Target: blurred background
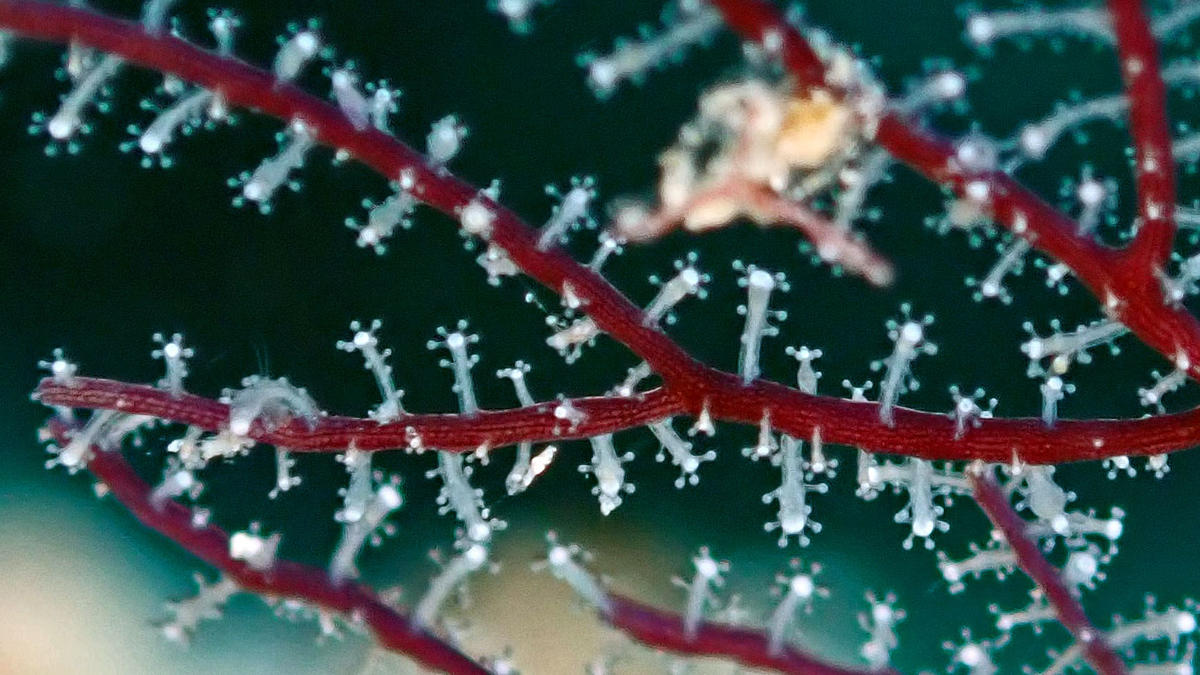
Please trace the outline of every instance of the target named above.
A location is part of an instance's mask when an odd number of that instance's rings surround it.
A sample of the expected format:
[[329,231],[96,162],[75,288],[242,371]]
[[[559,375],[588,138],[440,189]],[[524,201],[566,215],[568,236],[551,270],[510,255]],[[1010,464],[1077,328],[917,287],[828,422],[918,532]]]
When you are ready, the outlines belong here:
[[[40,376],[35,363],[62,346],[87,375],[150,383],[161,376],[150,335],[180,331],[197,351],[186,388],[212,397],[251,374],[289,377],[332,413],[362,415],[379,401],[360,359],[334,348],[352,319],[377,319],[409,411],[455,411],[450,374],[424,346],[439,327],[465,318],[480,336],[475,382],[484,408],[515,406],[511,385],[491,374],[521,358],[534,365],[528,384],[538,400],[606,392],[638,361],[604,337],[571,366],[544,345],[551,294],[520,278],[490,286],[449,219],[423,209],[383,256],[358,248],[342,221],[389,194],[385,181],[320,150],[298,176],[304,188],[278,196],[270,215],[233,207],[226,180],[275,152],[278,123],[243,112],[237,124],[179,140],[170,170],[146,170],[117,146],[131,138],[125,127],[149,120],[137,103],[160,82],[156,74],[127,71],[79,155],[47,159],[44,137],[27,133],[32,112],[53,110],[64,86],[53,78],[62,50],[22,43],[0,79],[0,459],[0,673],[405,672],[402,659],[380,658],[361,635],[318,644],[316,623],[281,621],[256,598],[236,597],[222,621],[204,623],[186,652],[159,637],[163,601],[193,594],[192,573],[214,574],[109,501],[95,499],[89,477],[47,470],[36,432],[48,413],[27,398]],[[837,662],[857,663],[865,591],[894,592],[907,614],[894,663],[904,671],[942,670],[962,626],[983,638],[994,633],[989,603],[1012,609],[1027,603],[1025,579],[969,583],[965,594],[949,595],[930,551],[901,549],[908,527],[892,522],[907,496],[856,499],[852,448],[832,450],[843,465],[828,494],[813,497],[813,517],[825,526],[808,547],[780,548],[762,526],[775,515],[759,498],[778,485],[777,469],[741,457],[755,430],[723,426],[699,446],[719,450],[719,460],[702,468],[700,486],[675,490],[676,469],[654,462],[658,444],[645,429],[617,435],[618,448],[637,453],[629,474],[638,491],[606,518],[576,467],[591,457],[587,443],[565,444],[555,464],[523,496],[505,497],[506,451],[475,475],[496,515],[510,523],[494,544],[501,571],[472,579],[464,633],[471,654],[501,656],[507,647],[523,673],[569,673],[599,659],[618,672],[656,672],[671,663],[602,628],[559,582],[530,571],[549,528],[590,550],[615,587],[663,607],[682,608],[683,594],[668,579],[692,574],[690,558],[702,544],[733,565],[722,597],[738,594],[752,621],[766,620],[775,576],[795,555],[826,567],[819,581],[833,593],[800,623],[802,645]],[[353,59],[367,81],[385,77],[404,91],[394,128],[419,147],[432,121],[454,112],[471,130],[453,170],[479,185],[500,178],[503,202],[537,224],[550,216],[544,185],[595,175],[602,199],[653,193],[659,152],[672,143],[705,87],[741,74],[739,42],[726,32],[676,65],[597,102],[574,59],[659,20],[662,2],[585,3],[563,0],[536,12],[532,34],[517,35],[480,0],[244,3],[238,54],[268,64],[286,23],[316,16],[338,62]],[[871,219],[860,227],[898,269],[895,287],[881,291],[811,264],[795,232],[740,226],[698,236],[681,233],[625,252],[606,266],[606,277],[639,303],[654,296],[649,274],[669,275],[673,261],[694,250],[712,279],[707,300],[684,302],[670,334],[707,364],[735,369],[741,324],[734,258],[788,274],[792,290],[771,303],[790,312],[779,336],[764,345],[764,377],[791,383],[796,374],[786,344],[822,348],[820,392],[844,396],[840,381],[870,379],[869,363],[891,352],[883,324],[906,301],[938,318],[928,333],[941,352],[915,366],[923,387],[901,403],[925,410],[950,410],[949,386],[985,387],[1006,417],[1039,414],[1038,381],[1025,377],[1022,322],[1031,320],[1043,335],[1052,317],[1070,326],[1100,317],[1094,300],[1076,287],[1062,297],[1032,264],[1012,284],[1013,304],[974,303],[963,277],[983,275],[995,259],[996,240],[937,235],[945,195],[902,168],[870,197]],[[930,123],[949,132],[1008,137],[1074,93],[1088,98],[1120,90],[1111,50],[1082,39],[1001,45],[986,59],[962,41],[964,5],[942,0],[812,1],[805,18],[868,56],[892,92],[928,70],[956,66],[971,77],[965,107],[936,113]],[[1163,481],[1146,475],[1109,481],[1098,464],[1067,465],[1056,474],[1082,505],[1128,512],[1121,551],[1085,605],[1102,626],[1111,615],[1139,616],[1146,592],[1173,603],[1196,594],[1196,454],[1182,452]],[[340,533],[333,515],[346,474],[331,456],[299,456],[301,486],[271,501],[274,454],[261,447],[248,457],[206,469],[203,503],[223,527],[283,532],[281,556],[323,566]],[[398,535],[360,557],[365,580],[415,603],[437,568],[427,553],[451,548],[455,522],[435,512],[434,458],[388,453],[375,466],[403,475],[406,506],[392,517]],[[1066,208],[1083,166],[1119,182],[1118,208],[1100,236],[1113,239],[1133,213],[1124,128],[1092,124],[1021,175],[1038,191]],[[1135,391],[1170,366],[1127,337],[1118,358],[1098,349],[1095,361],[1070,372],[1078,391],[1061,405],[1062,417],[1135,417],[1144,414]],[[936,541],[953,558],[987,537],[986,519],[962,499],[947,511],[952,530]],[[1038,638],[1023,630],[999,655],[1007,673],[1020,664],[1045,665],[1066,634],[1054,627]],[[168,435],[149,435],[131,455],[149,480],[159,478]],[[183,32],[204,42],[204,4],[180,3]],[[1181,181],[1181,202],[1191,204],[1198,182],[1190,171]],[[577,234],[571,245],[584,259],[594,245],[593,234]],[[1168,399],[1173,410],[1197,404],[1194,389]],[[1167,48],[1176,57],[1195,49],[1186,34]],[[133,16],[134,3],[105,2],[103,10]],[[1189,98],[1172,101],[1177,120],[1189,121]],[[315,67],[304,80],[323,93],[328,87]]]

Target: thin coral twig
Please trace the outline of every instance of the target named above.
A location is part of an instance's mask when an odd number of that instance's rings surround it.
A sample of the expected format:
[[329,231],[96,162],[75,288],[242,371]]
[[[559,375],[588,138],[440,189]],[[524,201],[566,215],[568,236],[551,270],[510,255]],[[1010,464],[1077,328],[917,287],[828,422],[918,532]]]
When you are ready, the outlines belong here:
[[863,670],[846,668],[825,663],[797,649],[786,647],[774,655],[769,647],[769,639],[762,631],[712,623],[702,623],[691,638],[686,630],[682,616],[660,610],[619,595],[609,595],[612,611],[603,617],[608,623],[638,641],[658,649],[695,656],[718,656],[732,659],[751,668],[768,668],[779,672],[809,675],[850,675],[872,673],[887,675],[896,672],[889,670]]
[[1162,77],[1157,43],[1142,0],[1108,0],[1108,7],[1116,39],[1121,72],[1129,105],[1129,119],[1135,147],[1135,166],[1140,224],[1136,237],[1126,251],[1130,265],[1151,276],[1162,272],[1171,252],[1176,231],[1174,212],[1176,199],[1175,170],[1166,110],[1166,90]]
[[1101,675],[1124,675],[1127,671],[1124,662],[1107,642],[1103,633],[1094,627],[1077,599],[1063,582],[1058,570],[1053,567],[1041,553],[1037,543],[1025,534],[1025,523],[1010,505],[1009,498],[986,470],[970,471],[975,498],[995,527],[999,529],[1016,555],[1018,564],[1042,591],[1055,612],[1059,622],[1070,631],[1082,648],[1084,658]]
[[[226,574],[244,590],[270,597],[296,598],[361,621],[370,628],[381,646],[403,653],[424,666],[457,675],[477,675],[489,672],[456,648],[413,624],[408,617],[382,600],[367,586],[352,582],[334,582],[323,569],[284,560],[276,560],[268,569],[260,570],[230,556],[229,534],[214,525],[196,526],[192,510],[176,502],[155,500],[152,496],[153,487],[141,479],[120,452],[93,448],[87,467],[104,485],[112,495],[144,525],[167,537],[192,554]],[[71,426],[52,419],[47,430],[61,442],[66,442]]]

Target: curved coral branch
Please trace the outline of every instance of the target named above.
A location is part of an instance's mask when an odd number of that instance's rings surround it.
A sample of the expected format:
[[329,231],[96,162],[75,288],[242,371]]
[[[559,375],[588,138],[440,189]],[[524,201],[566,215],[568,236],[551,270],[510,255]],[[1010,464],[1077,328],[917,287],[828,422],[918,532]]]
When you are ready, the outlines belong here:
[[[409,618],[383,601],[368,587],[358,583],[333,581],[325,570],[285,560],[277,560],[267,569],[257,569],[245,561],[234,559],[230,553],[230,536],[213,524],[197,527],[190,509],[176,502],[156,500],[152,497],[153,487],[141,479],[119,451],[94,450],[86,467],[107,487],[108,491],[144,525],[164,535],[197,557],[223,572],[246,591],[282,598],[293,597],[360,620],[371,629],[379,643],[385,647],[403,653],[427,667],[454,674],[485,674],[490,672],[439,638],[416,627]],[[68,426],[57,420],[51,420],[49,431],[62,442],[67,442]]]

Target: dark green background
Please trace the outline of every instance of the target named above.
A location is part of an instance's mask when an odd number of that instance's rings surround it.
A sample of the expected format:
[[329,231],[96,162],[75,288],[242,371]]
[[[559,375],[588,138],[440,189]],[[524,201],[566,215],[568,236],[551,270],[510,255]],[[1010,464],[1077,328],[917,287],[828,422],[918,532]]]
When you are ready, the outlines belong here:
[[[80,156],[46,159],[43,138],[26,134],[32,111],[52,109],[62,88],[53,78],[59,50],[23,45],[0,77],[0,384],[1,415],[0,542],[11,597],[71,605],[74,591],[48,572],[72,560],[95,579],[121,579],[127,606],[81,605],[83,621],[139,636],[121,656],[124,668],[147,669],[166,656],[180,671],[203,669],[217,653],[252,671],[352,667],[359,644],[320,651],[310,645],[314,629],[277,623],[252,602],[236,605],[236,618],[202,628],[192,652],[182,657],[150,636],[158,598],[184,595],[196,563],[112,505],[91,500],[87,479],[44,471],[35,431],[47,413],[28,401],[40,359],[62,345],[88,375],[151,382],[160,376],[149,335],[181,330],[197,350],[188,389],[213,396],[248,374],[282,375],[306,387],[327,411],[360,415],[377,402],[374,386],[358,359],[333,348],[351,319],[379,318],[410,411],[454,411],[450,374],[424,346],[436,328],[465,317],[482,337],[476,383],[484,407],[513,406],[511,387],[490,375],[520,357],[535,364],[529,385],[538,399],[604,392],[637,361],[605,339],[571,367],[545,347],[544,312],[521,299],[529,289],[544,303],[552,296],[520,279],[491,288],[447,218],[424,210],[382,258],[356,247],[341,220],[362,213],[358,200],[386,196],[384,182],[355,166],[332,166],[327,151],[313,154],[298,194],[282,194],[270,216],[233,208],[224,181],[274,152],[277,123],[244,113],[239,124],[178,142],[176,168],[148,171],[116,149],[128,124],[147,120],[136,104],[157,82],[149,73],[127,72],[119,81],[112,114],[100,117]],[[517,37],[478,0],[340,2],[259,3],[237,8],[246,21],[238,53],[260,64],[271,59],[274,35],[290,20],[318,15],[339,58],[354,58],[367,79],[386,77],[404,90],[397,132],[419,146],[432,120],[455,112],[472,130],[454,171],[481,185],[500,177],[503,202],[537,224],[550,213],[543,185],[595,174],[603,199],[653,189],[657,155],[693,113],[697,94],[712,82],[738,75],[738,43],[729,35],[604,102],[595,101],[573,59],[581,50],[609,51],[613,39],[658,18],[658,2],[560,2],[538,13],[534,33]],[[815,497],[813,517],[826,526],[809,548],[780,550],[761,527],[774,513],[759,500],[777,481],[776,470],[740,457],[752,431],[723,426],[712,444],[722,456],[703,470],[700,487],[675,491],[675,470],[654,463],[655,441],[645,430],[621,434],[618,442],[639,455],[629,472],[639,491],[605,520],[575,466],[590,456],[586,444],[567,444],[553,468],[520,499],[501,498],[506,453],[476,475],[499,516],[513,523],[504,537],[529,542],[551,527],[592,548],[612,577],[659,586],[655,602],[679,601],[667,578],[688,571],[690,553],[703,544],[734,563],[729,586],[761,613],[773,575],[793,555],[824,563],[834,596],[804,623],[806,633],[829,657],[852,662],[863,635],[854,620],[865,589],[894,590],[908,613],[895,663],[907,671],[941,668],[961,625],[990,636],[989,602],[1009,608],[1024,602],[1025,580],[972,583],[964,595],[948,595],[928,551],[901,551],[906,528],[891,521],[905,498],[888,495],[867,504],[853,497],[853,453],[839,449],[844,468],[827,495]],[[1019,348],[1026,319],[1043,331],[1053,316],[1070,325],[1098,317],[1095,302],[1076,287],[1066,298],[1046,289],[1032,265],[1013,285],[1018,300],[1011,306],[973,303],[962,278],[984,273],[995,257],[992,240],[974,249],[960,233],[940,237],[923,223],[942,209],[940,192],[905,170],[896,170],[893,183],[871,193],[877,222],[863,225],[873,243],[897,264],[898,283],[884,292],[809,264],[795,233],[742,226],[697,237],[681,235],[628,251],[605,269],[610,280],[640,303],[654,295],[646,276],[669,273],[672,261],[693,249],[713,279],[707,301],[685,303],[671,332],[697,358],[726,369],[736,368],[739,297],[733,258],[787,273],[793,289],[777,305],[790,311],[781,336],[765,343],[764,376],[791,383],[795,374],[785,344],[823,348],[821,392],[840,396],[839,381],[869,378],[868,363],[889,353],[883,324],[904,300],[938,317],[930,332],[941,353],[917,363],[922,388],[902,403],[923,409],[949,410],[948,385],[985,386],[1005,416],[1037,415],[1041,400]],[[1074,90],[1091,97],[1119,88],[1111,51],[1085,41],[1067,40],[1023,50],[1005,44],[985,59],[962,44],[959,3],[930,0],[811,2],[808,18],[872,57],[893,92],[925,68],[948,62],[972,74],[966,115],[946,111],[933,122],[942,129],[1008,136]],[[1127,530],[1106,582],[1088,597],[1087,608],[1104,624],[1113,613],[1136,617],[1147,591],[1174,603],[1196,591],[1195,454],[1181,454],[1167,477],[1106,480],[1098,465],[1065,466],[1058,474],[1084,505],[1125,508]],[[265,497],[273,474],[272,454],[260,449],[251,457],[208,470],[205,498],[221,524],[240,529],[253,519],[284,533],[282,556],[323,564],[339,533],[331,515],[345,474],[331,458],[300,458],[301,488],[273,503]],[[364,560],[368,580],[404,584],[414,602],[432,569],[423,552],[451,541],[452,521],[434,514],[435,483],[422,477],[433,458],[388,455],[379,464],[404,474],[408,504],[394,519],[401,534]],[[1071,372],[1079,391],[1062,404],[1063,417],[1139,416],[1136,389],[1167,364],[1127,337],[1119,359],[1100,349],[1094,363]],[[1052,200],[1084,162],[1122,185],[1116,223],[1127,222],[1131,199],[1123,130],[1095,124],[1024,176]],[[938,544],[956,558],[988,531],[976,507],[960,499]],[[1045,665],[1044,648],[1064,643],[1053,629],[1038,639],[1024,631],[1002,652],[1007,664]],[[135,455],[149,477],[157,473],[163,441],[154,437]],[[180,11],[189,34],[198,35],[203,7],[191,3]],[[621,569],[603,563],[642,556],[643,568]],[[1191,203],[1197,181],[1183,177],[1180,201]],[[518,664],[536,664],[514,635]],[[1178,97],[1176,119],[1188,121],[1189,99]],[[1168,48],[1177,57],[1194,51],[1186,39]],[[1175,408],[1195,400],[1188,391],[1169,400]],[[591,251],[588,237],[579,236],[580,257]]]

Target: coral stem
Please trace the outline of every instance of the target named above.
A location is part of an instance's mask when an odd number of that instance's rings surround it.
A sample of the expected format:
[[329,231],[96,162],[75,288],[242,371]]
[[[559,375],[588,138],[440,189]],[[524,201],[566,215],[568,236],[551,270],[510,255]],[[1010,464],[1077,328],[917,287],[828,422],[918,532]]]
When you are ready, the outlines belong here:
[[1141,0],[1109,0],[1107,4],[1116,38],[1121,72],[1129,105],[1130,128],[1135,148],[1135,167],[1140,225],[1136,237],[1126,252],[1132,268],[1151,274],[1165,264],[1172,249],[1176,226],[1173,213],[1176,200],[1174,161],[1171,152],[1171,139],[1166,112],[1166,90],[1163,80],[1158,52],[1158,44]]

